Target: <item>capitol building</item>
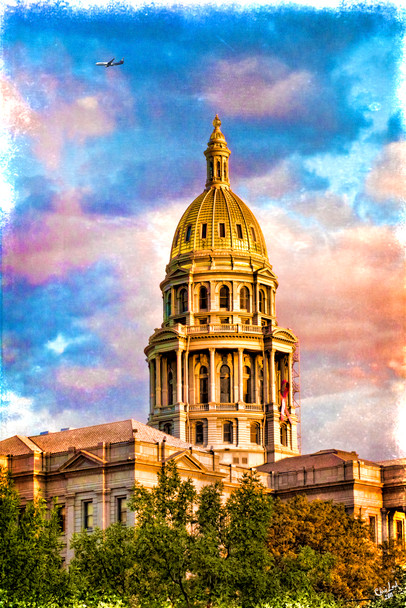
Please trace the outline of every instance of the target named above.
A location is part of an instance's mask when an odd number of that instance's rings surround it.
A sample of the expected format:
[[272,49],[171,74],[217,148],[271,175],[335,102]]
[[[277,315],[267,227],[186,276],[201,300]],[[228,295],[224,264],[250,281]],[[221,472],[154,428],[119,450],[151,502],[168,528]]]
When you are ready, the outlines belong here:
[[175,231],[165,276],[160,286],[163,300],[163,316],[145,348],[149,373],[149,414],[147,425],[132,419],[34,436],[16,435],[0,442],[0,464],[9,469],[24,504],[40,493],[48,502],[57,499],[64,542],[64,557],[67,562],[71,559],[70,536],[83,529],[104,528],[117,521],[130,526],[134,519],[126,504],[136,480],[150,488],[156,481],[156,472],[166,462],[174,459],[182,476],[191,478],[197,487],[219,480],[223,482],[225,494],[230,494],[244,471],[255,469],[272,495],[285,499],[301,493],[312,499],[332,500],[344,504],[347,512],[364,517],[377,543],[393,538],[404,543],[406,503],[406,459],[378,462],[364,460],[356,453],[333,449],[302,455],[300,450],[299,341],[293,330],[278,326],[275,304],[278,280],[269,261],[264,237],[259,224],[247,205],[231,190],[229,164],[230,152],[217,115],[205,154],[207,170],[205,187],[184,212]]

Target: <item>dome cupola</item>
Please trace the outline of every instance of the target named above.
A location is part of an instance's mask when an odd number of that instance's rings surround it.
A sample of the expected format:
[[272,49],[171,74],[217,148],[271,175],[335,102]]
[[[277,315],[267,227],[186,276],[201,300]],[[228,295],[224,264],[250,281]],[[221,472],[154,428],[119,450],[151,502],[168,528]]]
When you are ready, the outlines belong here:
[[171,260],[196,252],[231,251],[258,257],[267,260],[267,249],[261,228],[254,215],[248,207],[230,188],[228,161],[230,154],[225,138],[220,128],[221,122],[217,114],[213,121],[214,129],[210,137],[207,148],[204,153],[207,161],[207,174],[206,189],[192,202],[183,215],[176,229],[171,250]]

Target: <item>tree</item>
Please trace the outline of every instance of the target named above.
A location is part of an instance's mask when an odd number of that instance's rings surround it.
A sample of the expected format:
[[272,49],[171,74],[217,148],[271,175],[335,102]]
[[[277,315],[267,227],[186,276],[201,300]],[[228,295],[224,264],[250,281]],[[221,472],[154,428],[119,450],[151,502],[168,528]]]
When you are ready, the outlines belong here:
[[233,576],[230,582],[234,587],[242,606],[253,606],[266,596],[267,587],[273,562],[267,549],[266,543],[268,529],[272,513],[272,505],[271,498],[261,483],[257,473],[250,472],[244,474],[238,486],[231,494],[226,504],[227,522],[227,527],[225,535],[226,558],[229,562],[228,567]]
[[137,483],[135,487],[133,496],[129,503],[130,509],[134,510],[136,515],[135,543],[136,547],[136,564],[133,570],[134,586],[140,606],[161,606],[168,598],[174,603],[180,603],[190,608],[191,604],[191,550],[192,541],[191,528],[196,495],[195,488],[190,480],[182,481],[174,462],[170,461],[158,471],[158,484],[150,491]]
[[71,546],[75,552],[75,556],[70,565],[69,570],[72,584],[80,598],[84,599],[113,596],[128,597],[131,593],[131,574],[135,561],[135,549],[134,528],[128,528],[120,523],[114,523],[105,530],[97,528],[90,534],[85,530],[73,536]]
[[332,593],[337,597],[348,599],[364,598],[372,595],[374,589],[381,581],[381,553],[371,539],[367,525],[360,519],[347,514],[343,505],[335,504],[331,501],[317,500],[310,502],[304,497],[299,495],[286,502],[276,501],[268,536],[268,547],[282,573],[282,582],[290,588],[296,584],[303,585],[307,581],[315,591]]
[[67,579],[62,567],[60,532],[56,507],[48,510],[45,500],[38,498],[28,504],[24,510],[20,510],[20,499],[8,472],[0,467],[0,532],[1,536],[0,551],[0,588],[6,591],[10,598],[17,600],[30,600],[44,605],[56,598],[64,598],[67,592]]

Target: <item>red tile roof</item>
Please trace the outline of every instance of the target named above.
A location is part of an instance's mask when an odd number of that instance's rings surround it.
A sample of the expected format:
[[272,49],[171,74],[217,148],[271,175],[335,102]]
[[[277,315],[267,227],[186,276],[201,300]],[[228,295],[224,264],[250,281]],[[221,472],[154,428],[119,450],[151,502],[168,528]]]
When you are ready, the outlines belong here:
[[78,449],[88,448],[97,446],[99,442],[116,443],[131,441],[134,435],[137,440],[152,443],[161,442],[165,436],[167,445],[184,449],[189,448],[191,444],[134,420],[127,420],[56,432],[28,437],[16,435],[0,442],[0,455],[12,454],[16,455],[27,454],[36,450],[54,453],[67,451],[71,447]]
[[[297,471],[301,469],[314,467],[317,469],[333,466],[341,464],[345,461],[358,461],[360,458],[356,452],[348,452],[341,450],[333,449],[329,449],[313,453],[300,456],[288,457],[273,463],[269,463],[256,467],[257,471],[268,472],[274,471],[279,472]],[[372,464],[379,466],[377,463],[361,459],[366,464]]]

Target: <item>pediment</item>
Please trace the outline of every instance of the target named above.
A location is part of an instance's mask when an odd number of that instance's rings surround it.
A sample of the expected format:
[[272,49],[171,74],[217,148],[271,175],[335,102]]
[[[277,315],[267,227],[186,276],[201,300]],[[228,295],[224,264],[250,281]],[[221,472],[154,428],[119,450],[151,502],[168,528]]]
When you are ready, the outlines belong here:
[[99,457],[84,450],[81,450],[77,452],[67,461],[58,469],[61,471],[72,471],[88,469],[93,468],[96,466],[100,466],[106,463],[106,461]]
[[189,275],[189,271],[181,267],[177,267],[174,271],[167,275],[165,280],[167,281],[169,278],[172,282],[172,280],[178,278],[184,278]]
[[269,279],[277,282],[277,277],[270,268],[266,267],[264,267],[262,268],[257,270],[256,273],[256,274],[261,276],[262,277],[267,278]]
[[171,455],[165,461],[167,462],[171,460],[175,461],[178,468],[183,469],[197,471],[206,473],[207,469],[189,450],[185,450]]
[[179,332],[174,329],[168,328],[164,328],[166,329],[157,329],[153,335],[150,339],[150,343],[157,341],[168,340],[176,338],[180,337],[179,336]]
[[272,334],[272,338],[274,339],[287,340],[290,342],[296,342],[299,340],[298,339],[295,335],[290,329],[276,327],[273,331]]

